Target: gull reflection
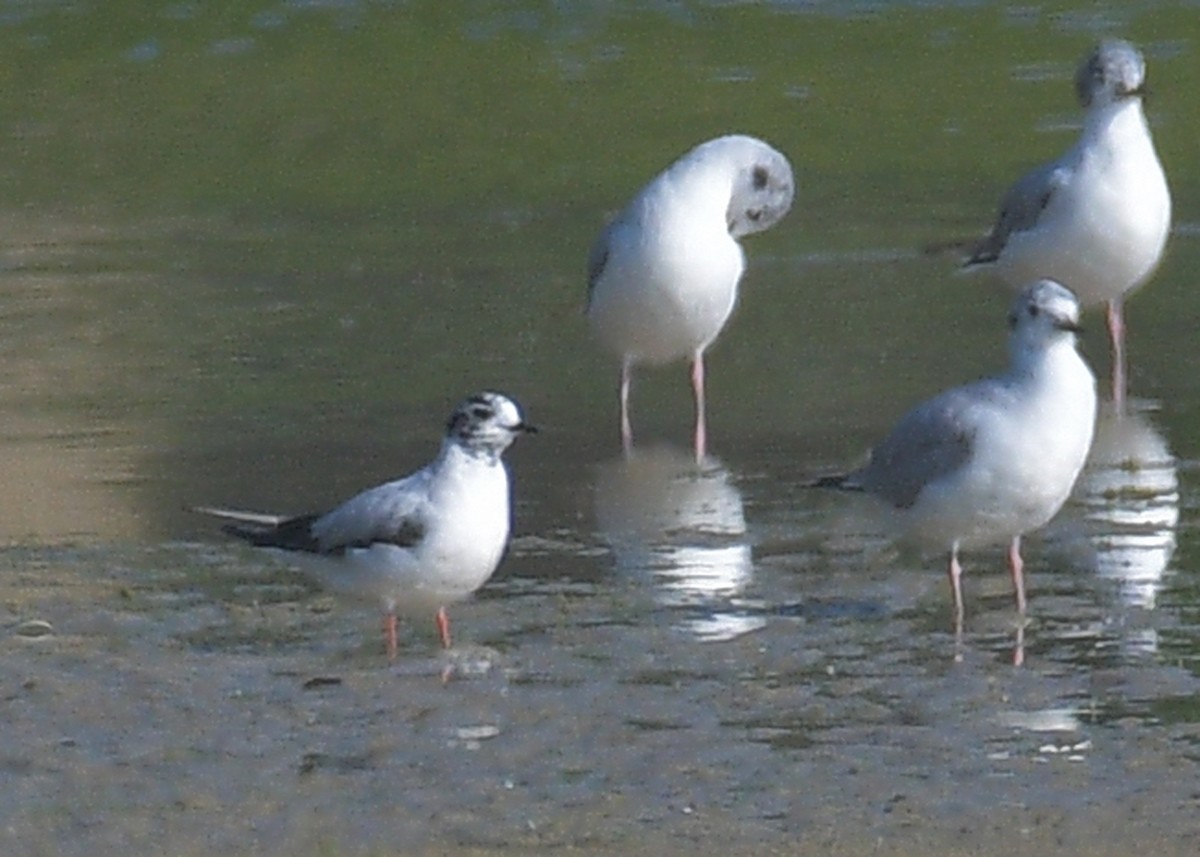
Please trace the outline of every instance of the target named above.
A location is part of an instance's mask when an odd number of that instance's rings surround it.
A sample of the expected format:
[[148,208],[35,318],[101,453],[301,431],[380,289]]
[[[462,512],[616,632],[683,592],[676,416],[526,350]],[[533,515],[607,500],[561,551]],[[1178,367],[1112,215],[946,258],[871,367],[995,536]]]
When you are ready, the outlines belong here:
[[[1091,456],[1076,488],[1077,500],[1084,506],[1090,542],[1095,552],[1096,567],[1100,576],[1118,581],[1121,600],[1127,605],[1153,610],[1176,544],[1176,529],[1179,517],[1179,495],[1176,463],[1165,440],[1142,412],[1120,414],[1107,407],[1099,414]],[[1154,640],[1144,642],[1153,649]]]
[[752,577],[752,554],[747,538],[742,498],[727,469],[711,456],[697,464],[694,455],[668,445],[636,449],[601,466],[595,487],[595,511],[599,532],[612,549],[619,572],[653,579],[656,601],[663,606],[688,610],[689,618],[677,624],[706,641],[728,640],[762,627],[765,622],[760,613],[743,608],[738,600]]
[[[1086,724],[1095,719],[1095,712],[1089,704],[1089,708],[1072,707],[1051,707],[1025,710],[1015,709],[998,712],[997,719],[1000,725],[1014,733],[1008,739],[997,743],[998,747],[1019,741],[1022,735],[1033,737],[1033,742],[1020,755],[1029,754],[1039,762],[1046,763],[1057,760],[1065,762],[1084,762],[1093,747],[1092,741],[1086,734]],[[988,754],[990,759],[997,762],[1007,761],[1014,756],[1009,749],[998,749]]]

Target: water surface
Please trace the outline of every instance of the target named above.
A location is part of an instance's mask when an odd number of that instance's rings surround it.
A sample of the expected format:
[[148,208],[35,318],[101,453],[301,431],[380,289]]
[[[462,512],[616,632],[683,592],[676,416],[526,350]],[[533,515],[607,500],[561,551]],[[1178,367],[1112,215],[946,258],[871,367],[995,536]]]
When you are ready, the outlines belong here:
[[[1196,21],[1187,3],[1138,8],[1083,4],[341,4],[10,4],[2,9],[0,276],[0,464],[0,643],[3,647],[0,838],[5,853],[376,853],[558,849],[723,853],[946,853],[1192,851],[1200,735],[1196,498],[1200,395],[1192,358],[1197,311]],[[999,550],[967,557],[967,641],[956,650],[941,559],[900,550],[854,499],[803,488],[813,475],[853,464],[914,400],[1002,365],[1007,294],[954,273],[955,252],[929,252],[982,233],[1008,180],[1068,146],[1078,126],[1069,83],[1077,60],[1104,33],[1132,37],[1148,52],[1153,126],[1175,197],[1176,227],[1163,268],[1128,306],[1134,414],[1102,417],[1092,462],[1064,514],[1029,542],[1030,625],[1018,629]],[[513,393],[544,432],[514,448],[516,539],[496,579],[453,613],[458,646],[438,653],[431,625],[407,627],[398,664],[384,662],[373,609],[333,600],[296,573],[224,540],[184,507],[207,502],[303,513],[420,465],[434,453],[445,414],[466,393],[491,386]],[[690,406],[684,366],[639,373],[634,394],[637,455],[617,454],[614,363],[590,342],[581,313],[588,246],[605,219],[649,177],[697,142],[733,130],[760,135],[790,155],[798,177],[797,208],[775,230],[750,240],[741,306],[709,358],[712,459],[697,468],[686,453]],[[1109,367],[1102,320],[1093,313],[1083,348],[1102,378]]]

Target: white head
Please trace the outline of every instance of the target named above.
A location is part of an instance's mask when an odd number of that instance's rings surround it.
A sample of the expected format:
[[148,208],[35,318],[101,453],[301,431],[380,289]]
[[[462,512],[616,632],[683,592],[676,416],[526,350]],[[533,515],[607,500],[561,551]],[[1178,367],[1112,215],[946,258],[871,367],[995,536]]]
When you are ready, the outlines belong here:
[[1015,355],[1043,350],[1058,342],[1074,343],[1075,335],[1081,331],[1079,324],[1080,309],[1078,301],[1073,292],[1054,280],[1041,279],[1023,289],[1013,304],[1008,317],[1011,334],[1011,347]]
[[768,229],[780,220],[790,209],[794,195],[794,177],[790,163],[784,155],[760,139],[743,135],[728,135],[700,144],[672,166],[671,171],[689,172],[693,170],[726,171],[731,178],[731,192],[726,214],[726,221],[730,235],[735,239]]
[[447,440],[475,454],[497,457],[521,434],[537,432],[536,428],[524,422],[519,406],[511,398],[495,392],[485,391],[471,396],[458,405],[449,418],[446,429]]
[[1135,98],[1143,96],[1146,73],[1145,63],[1141,53],[1128,41],[1117,39],[1106,39],[1099,43],[1079,67],[1075,80],[1078,99],[1083,107],[1111,104],[1128,98]]

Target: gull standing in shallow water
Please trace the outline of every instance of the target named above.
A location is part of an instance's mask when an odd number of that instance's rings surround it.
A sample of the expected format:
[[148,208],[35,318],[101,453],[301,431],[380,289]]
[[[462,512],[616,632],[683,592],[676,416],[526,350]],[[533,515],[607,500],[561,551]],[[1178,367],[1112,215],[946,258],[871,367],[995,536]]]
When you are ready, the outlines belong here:
[[1026,604],[1020,543],[1022,534],[1044,526],[1065,503],[1086,459],[1092,440],[1096,415],[1095,377],[1077,350],[1079,306],[1072,292],[1054,281],[1041,280],[1023,290],[1010,310],[1010,364],[1007,373],[944,392],[909,411],[871,455],[868,465],[849,474],[822,478],[816,485],[864,490],[883,500],[897,512],[901,526],[920,542],[949,549],[948,573],[954,602],[956,639],[962,640],[963,610],[959,549],[1009,540],[1009,561],[1018,612],[1024,614]]
[[589,256],[588,320],[600,341],[621,358],[620,391],[620,428],[623,447],[627,453],[633,446],[628,400],[633,366],[639,363],[661,364],[690,357],[695,411],[694,448],[698,460],[706,453],[704,353],[718,335],[734,308],[746,258],[737,239],[770,228],[788,212],[794,195],[793,171],[785,156],[759,139],[733,134],[711,140],[694,148],[651,181],[603,230]]
[[1003,199],[997,223],[964,265],[965,269],[991,268],[1012,287],[1020,287],[1037,278],[1050,277],[1073,289],[1085,305],[1105,303],[1112,346],[1112,396],[1118,411],[1124,408],[1125,374],[1123,303],[1126,296],[1146,282],[1161,260],[1169,230],[1172,201],[1144,114],[1142,101],[1146,72],[1143,56],[1130,42],[1112,39],[1101,42],[1080,66],[1075,81],[1079,101],[1087,111],[1080,140],[1059,159],[1031,171],[1014,184]]
[[526,423],[516,402],[496,392],[482,392],[463,401],[451,414],[437,459],[410,476],[364,491],[327,513],[287,517],[207,507],[195,509],[228,521],[223,531],[261,547],[277,550],[315,574],[332,590],[380,600],[385,610],[384,626],[388,658],[394,660],[397,650],[396,613],[434,613],[442,646],[451,647],[446,604],[467,598],[492,576],[507,546],[512,515],[508,473],[500,457],[519,435],[537,430]]

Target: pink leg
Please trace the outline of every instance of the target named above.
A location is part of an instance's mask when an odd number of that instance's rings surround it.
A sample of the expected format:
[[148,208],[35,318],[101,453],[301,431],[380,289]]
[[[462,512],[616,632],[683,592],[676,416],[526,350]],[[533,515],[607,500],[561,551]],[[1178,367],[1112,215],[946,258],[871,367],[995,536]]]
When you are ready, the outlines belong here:
[[1115,410],[1119,415],[1125,411],[1126,373],[1124,341],[1125,327],[1123,319],[1123,308],[1121,298],[1107,302],[1107,322],[1112,344],[1112,396]]
[[961,585],[962,570],[958,558],[958,546],[956,542],[951,549],[948,567],[948,575],[951,586],[954,605],[956,643],[961,644],[963,633],[964,609]]
[[696,353],[693,359],[691,369],[691,380],[693,391],[695,407],[695,419],[694,446],[696,458],[698,462],[702,461],[706,454],[705,379],[703,351]]
[[1014,588],[1017,610],[1022,618],[1026,611],[1026,599],[1023,572],[1024,564],[1020,554],[1020,545],[1021,537],[1018,535],[1013,538],[1009,551],[1009,564]]
[[390,662],[396,659],[398,650],[397,637],[397,619],[394,610],[389,610],[385,615],[383,621],[383,627],[387,657]]
[[629,413],[629,397],[632,375],[632,363],[627,359],[622,362],[619,391],[620,413],[620,430],[623,451],[627,454],[631,453],[633,444],[631,423]]
[[451,647],[450,626],[448,615],[444,606],[438,608],[435,620],[441,643],[444,649],[448,649]]

